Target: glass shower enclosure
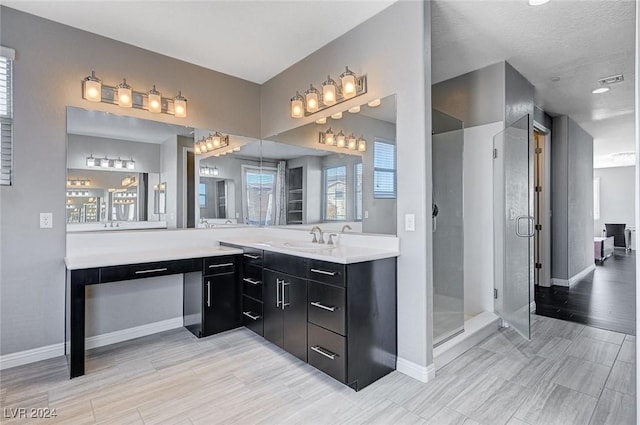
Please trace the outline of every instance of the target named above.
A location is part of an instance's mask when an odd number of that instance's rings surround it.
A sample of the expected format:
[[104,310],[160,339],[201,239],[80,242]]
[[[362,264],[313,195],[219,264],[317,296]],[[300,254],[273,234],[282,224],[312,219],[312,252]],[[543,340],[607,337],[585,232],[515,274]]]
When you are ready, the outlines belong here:
[[434,109],[432,113],[433,132],[432,139],[432,152],[433,204],[432,208],[433,238],[434,331],[434,345],[436,346],[464,331],[464,234],[463,211],[463,170],[464,148],[464,123],[456,118]]

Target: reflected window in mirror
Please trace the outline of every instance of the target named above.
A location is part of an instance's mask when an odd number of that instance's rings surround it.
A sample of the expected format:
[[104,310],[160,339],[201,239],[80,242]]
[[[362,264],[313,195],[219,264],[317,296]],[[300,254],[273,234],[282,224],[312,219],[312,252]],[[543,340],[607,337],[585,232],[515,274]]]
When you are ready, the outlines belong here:
[[392,142],[376,138],[374,145],[374,198],[389,199],[394,199],[397,197],[396,188],[396,146]]
[[363,166],[361,162],[354,165],[354,173],[355,177],[354,181],[355,185],[355,198],[354,202],[355,206],[354,218],[357,222],[362,220],[362,202],[363,190],[362,186]]
[[347,181],[346,166],[338,166],[323,169],[323,182],[324,210],[323,219],[327,221],[344,221],[347,219],[346,196]]
[[207,202],[207,196],[208,198],[207,192],[207,188],[208,184],[206,183],[201,182],[199,185],[199,204],[200,208],[206,208],[208,203]]
[[275,213],[274,198],[276,179],[276,169],[263,167],[256,167],[243,165],[243,184],[244,188],[243,193],[243,201],[245,220],[246,224],[263,226],[273,224]]

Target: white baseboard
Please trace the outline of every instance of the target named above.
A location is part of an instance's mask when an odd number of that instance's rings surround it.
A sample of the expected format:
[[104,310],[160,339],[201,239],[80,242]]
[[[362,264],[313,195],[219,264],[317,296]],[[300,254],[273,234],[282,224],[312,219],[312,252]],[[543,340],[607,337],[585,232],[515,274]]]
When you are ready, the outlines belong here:
[[425,367],[417,364],[413,362],[400,357],[397,357],[397,365],[396,367],[397,371],[402,373],[421,382],[427,383],[435,378],[435,365],[431,364]]
[[552,285],[568,287],[574,284],[584,277],[596,268],[595,264],[591,264],[583,270],[578,273],[567,280],[565,279],[552,278]]
[[[180,316],[175,318],[108,333],[85,338],[85,349],[96,348],[157,333],[181,327],[183,326],[183,318]],[[0,370],[23,365],[64,355],[65,343],[54,344],[0,356]]]

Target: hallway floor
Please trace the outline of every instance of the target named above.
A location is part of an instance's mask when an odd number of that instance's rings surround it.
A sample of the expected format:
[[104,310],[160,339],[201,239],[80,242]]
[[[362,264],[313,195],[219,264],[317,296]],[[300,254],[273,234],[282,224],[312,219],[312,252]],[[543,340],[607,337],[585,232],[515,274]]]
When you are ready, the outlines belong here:
[[627,253],[620,249],[616,249],[613,256],[605,260],[603,264],[596,264],[596,270],[570,287],[553,286],[549,288],[536,286],[535,297],[537,314],[576,322],[600,328],[629,334],[636,335],[635,320],[635,292],[636,288],[635,273],[636,260],[634,251]]
[[[510,329],[502,329],[437,372],[436,378],[425,385],[396,371],[356,393],[243,328],[199,340],[182,328],[138,339],[91,350],[87,357],[87,375],[69,381],[64,356],[2,371],[0,392],[3,409],[48,407],[56,410],[57,418],[30,420],[37,423],[110,424],[306,424],[565,425],[635,424],[635,337],[533,315],[533,341],[526,342]],[[30,422],[3,418],[2,424]]]

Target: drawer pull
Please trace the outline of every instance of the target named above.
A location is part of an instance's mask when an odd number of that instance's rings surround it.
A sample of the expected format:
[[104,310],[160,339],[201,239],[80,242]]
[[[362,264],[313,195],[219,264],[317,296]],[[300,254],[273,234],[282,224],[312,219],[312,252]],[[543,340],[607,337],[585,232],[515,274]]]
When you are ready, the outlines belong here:
[[160,272],[166,271],[169,269],[165,267],[163,268],[151,269],[147,270],[143,270],[135,271],[135,274],[142,274]]
[[209,265],[209,268],[214,268],[223,267],[232,266],[235,264],[233,263],[220,263],[222,264],[217,264]]
[[243,316],[244,315],[255,321],[259,320],[262,317],[258,315],[254,315],[249,311],[247,312],[243,312]]
[[256,260],[260,259],[260,256],[251,255],[251,254],[244,253],[243,256],[251,259]]
[[333,312],[337,309],[336,308],[335,306],[328,306],[324,305],[319,302],[311,302],[310,304],[313,306],[323,309],[328,311]]
[[263,282],[259,281],[249,278],[243,278],[243,282],[244,281],[253,285],[258,285],[262,283]]
[[335,276],[336,274],[337,273],[332,271],[328,271],[317,269],[313,269],[313,268],[309,271],[316,273],[331,276]]
[[335,359],[338,355],[322,348],[323,347],[317,346],[311,346],[310,349],[332,360],[336,360]]

